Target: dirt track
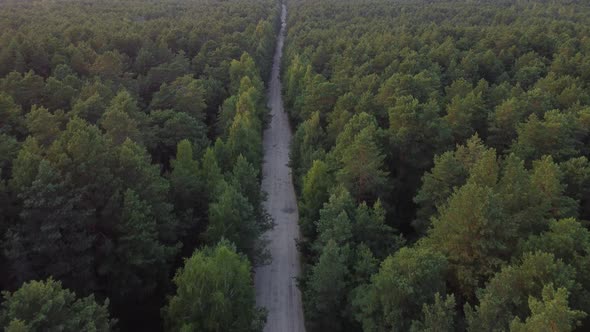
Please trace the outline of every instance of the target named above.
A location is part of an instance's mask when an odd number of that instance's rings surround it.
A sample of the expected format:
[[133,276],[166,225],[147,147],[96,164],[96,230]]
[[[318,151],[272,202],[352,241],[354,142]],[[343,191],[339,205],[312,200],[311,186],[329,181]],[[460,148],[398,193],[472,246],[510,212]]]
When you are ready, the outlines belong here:
[[265,206],[275,222],[275,228],[266,234],[269,241],[269,249],[272,256],[272,262],[268,265],[258,267],[255,274],[256,300],[258,305],[267,308],[268,314],[265,332],[300,332],[305,331],[300,290],[297,288],[296,279],[300,273],[299,253],[295,241],[299,234],[297,203],[291,176],[290,169],[287,165],[289,160],[289,148],[292,135],[286,113],[284,112],[281,94],[280,70],[282,51],[286,26],[286,8],[283,4],[281,16],[282,25],[277,41],[268,93],[268,105],[271,110],[272,119],[269,126],[264,133],[264,158],[262,188],[268,195]]

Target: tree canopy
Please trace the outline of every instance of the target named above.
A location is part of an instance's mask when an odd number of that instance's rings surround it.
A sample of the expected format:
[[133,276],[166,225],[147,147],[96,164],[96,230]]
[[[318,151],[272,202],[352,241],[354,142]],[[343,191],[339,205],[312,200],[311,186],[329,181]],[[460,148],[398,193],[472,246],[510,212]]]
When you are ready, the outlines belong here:
[[[23,301],[36,301],[34,295],[49,303],[22,307],[26,312],[7,312],[1,326],[10,330],[107,330],[114,326],[107,309],[118,319],[117,330],[163,330],[160,309],[171,291],[173,271],[197,249],[222,243],[233,254],[216,257],[220,270],[226,263],[239,265],[239,273],[225,281],[245,290],[247,299],[235,307],[248,315],[235,324],[259,322],[263,316],[256,310],[251,293],[250,267],[263,261],[266,253],[258,237],[273,225],[262,205],[265,195],[261,192],[262,132],[268,116],[264,96],[279,26],[280,5],[272,0],[193,1],[173,0],[156,2],[103,0],[97,1],[5,1],[0,4],[0,271],[0,289],[9,292],[3,304],[28,306]],[[66,288],[86,297],[78,301]],[[57,313],[43,313],[44,307]],[[35,280],[50,280],[40,285]]]
[[589,212],[588,197],[588,129],[590,38],[588,7],[577,1],[442,0],[438,1],[377,0],[361,1],[299,1],[290,1],[283,78],[286,109],[295,128],[291,154],[291,164],[300,201],[301,248],[305,269],[301,284],[309,331],[509,331],[555,330],[580,331],[588,329],[588,299],[587,240]]

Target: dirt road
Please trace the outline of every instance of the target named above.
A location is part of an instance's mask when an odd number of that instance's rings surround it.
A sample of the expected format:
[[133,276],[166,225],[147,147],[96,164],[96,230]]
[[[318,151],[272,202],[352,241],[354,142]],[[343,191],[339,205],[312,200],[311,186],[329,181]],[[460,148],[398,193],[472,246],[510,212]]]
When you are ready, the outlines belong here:
[[267,308],[268,314],[265,332],[305,332],[301,295],[296,283],[296,278],[300,273],[299,253],[297,249],[295,240],[299,235],[297,203],[291,176],[290,169],[287,165],[289,160],[289,148],[292,135],[281,97],[280,66],[286,26],[286,8],[283,4],[281,16],[282,25],[277,40],[268,94],[268,105],[271,109],[272,121],[264,133],[264,158],[262,188],[268,195],[265,207],[274,219],[275,228],[266,234],[269,241],[269,249],[272,256],[272,262],[268,265],[258,267],[255,274],[256,300],[258,305]]

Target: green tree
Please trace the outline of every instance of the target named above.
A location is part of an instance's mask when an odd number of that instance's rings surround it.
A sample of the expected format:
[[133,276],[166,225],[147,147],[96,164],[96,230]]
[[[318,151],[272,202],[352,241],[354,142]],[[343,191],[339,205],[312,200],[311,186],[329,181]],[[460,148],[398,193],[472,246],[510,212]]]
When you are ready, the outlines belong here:
[[233,95],[224,100],[224,101],[220,108],[218,115],[217,114],[216,133],[222,138],[226,138],[228,135],[230,127],[237,112],[236,102],[238,97]]
[[321,75],[317,74],[310,82],[310,85],[306,86],[305,96],[301,111],[301,118],[304,119],[310,117],[312,113],[318,111],[324,117],[333,107],[336,102],[339,93],[337,85],[328,81]]
[[233,164],[237,159],[239,155],[243,155],[252,165],[261,165],[262,161],[262,140],[259,122],[250,111],[244,113],[238,112],[232,124],[227,141],[227,148]]
[[117,276],[109,282],[109,294],[121,301],[130,296],[142,298],[152,293],[157,286],[168,276],[168,264],[177,251],[179,246],[167,246],[160,241],[155,217],[150,204],[142,200],[132,189],[127,189],[123,197],[122,211],[115,229],[118,235],[116,248],[101,267],[105,271],[116,272]]
[[99,76],[105,79],[116,79],[122,75],[124,69],[123,58],[119,52],[115,51],[108,51],[97,56],[90,68],[91,73]]
[[159,91],[154,94],[150,104],[150,109],[157,110],[171,109],[175,111],[185,113],[202,122],[205,118],[205,92],[202,82],[193,78],[189,74],[178,78],[169,84],[163,83]]
[[588,314],[577,310],[571,310],[568,305],[568,291],[564,288],[554,289],[552,285],[548,285],[543,288],[541,301],[533,297],[529,297],[529,307],[532,314],[523,322],[517,317],[510,323],[510,332],[540,332],[561,331],[565,332],[574,331],[580,324],[579,320]]
[[211,203],[219,194],[223,188],[224,182],[224,178],[216,156],[213,148],[209,147],[206,150],[202,158],[201,164],[202,168],[201,173],[204,180],[205,192],[207,195],[208,202]]
[[425,233],[430,225],[430,218],[436,215],[437,208],[442,206],[446,202],[453,192],[455,188],[463,185],[469,176],[469,171],[474,164],[487,149],[480,138],[478,136],[474,136],[463,145],[457,146],[456,151],[449,151],[435,157],[434,162],[434,167],[423,175],[422,180],[422,184],[413,201],[418,204],[417,215],[417,219],[413,222],[413,226],[421,233]]
[[525,254],[519,262],[505,267],[493,277],[482,291],[478,295],[479,304],[473,310],[469,304],[465,308],[468,331],[494,331],[498,329],[507,329],[512,321],[516,316],[524,320],[530,311],[523,305],[530,296],[540,297],[543,289],[546,285],[552,284],[559,288],[564,288],[572,292],[575,290],[574,273],[573,269],[560,260],[555,259],[554,255],[540,252]]
[[229,183],[241,193],[248,201],[254,209],[257,218],[265,218],[266,214],[262,207],[263,200],[265,199],[265,195],[262,191],[260,184],[259,171],[241,155],[239,155],[235,164],[233,167]]
[[[144,201],[151,206],[152,212],[156,220],[158,233],[158,239],[169,246],[175,246],[178,239],[180,227],[173,214],[173,206],[168,199],[170,192],[170,183],[160,175],[160,166],[150,164],[150,158],[144,147],[130,140],[126,140],[122,145],[115,149],[116,157],[114,173],[122,188],[122,194],[127,189],[131,189],[139,195],[140,199]],[[108,220],[108,213],[103,216]],[[119,206],[122,201],[119,201]]]
[[253,58],[247,53],[243,53],[238,60],[232,60],[230,64],[229,70],[230,80],[230,93],[233,94],[237,93],[239,91],[241,82],[244,77],[248,77],[253,81],[254,85],[259,91],[263,90],[258,70],[255,63]]
[[354,96],[350,93],[346,93],[338,98],[338,101],[337,101],[333,111],[326,115],[327,122],[326,129],[326,134],[327,142],[331,145],[335,144],[338,136],[344,129],[346,125],[352,116],[352,111],[354,100]]
[[[78,93],[76,87],[71,85],[66,81],[57,79],[54,77],[49,77],[46,82],[44,92],[45,105],[51,110],[55,110],[59,109],[66,110],[71,107],[71,103],[73,99]],[[75,78],[75,76],[71,76],[68,78]]]
[[474,91],[469,93],[464,97],[455,96],[447,107],[447,112],[444,118],[451,129],[455,142],[460,143],[472,136],[475,133],[483,134],[485,129],[485,122],[487,118],[485,110],[485,104],[481,93],[477,93]]
[[328,166],[322,160],[315,160],[312,166],[303,179],[303,186],[299,203],[301,232],[307,237],[315,237],[315,227],[313,223],[320,217],[320,210],[324,203],[328,202],[329,196],[329,189],[333,184],[332,176],[329,173]]
[[106,112],[110,112],[117,111],[124,113],[130,118],[137,121],[139,128],[143,128],[142,126],[145,122],[146,115],[140,109],[135,98],[126,90],[122,88],[111,101],[106,111]]
[[305,295],[305,311],[306,315],[316,330],[341,331],[343,328],[341,315],[344,309],[348,284],[347,276],[349,272],[347,265],[347,247],[342,247],[333,240],[327,242],[322,251],[317,264],[311,270],[307,282],[307,291]]
[[435,294],[446,292],[445,277],[448,267],[446,258],[440,253],[422,246],[409,248],[403,248],[393,255],[384,260],[378,273],[371,278],[371,282],[365,292],[360,292],[354,302],[356,320],[361,321],[364,331],[409,330],[412,320],[420,318],[422,305],[433,301]]
[[447,256],[453,277],[453,286],[463,296],[467,298],[473,298],[476,289],[482,286],[484,282],[496,272],[505,257],[509,255],[511,248],[507,245],[516,235],[514,227],[510,222],[502,208],[500,198],[491,188],[470,182],[459,189],[452,195],[447,204],[443,207],[439,217],[433,218],[432,225],[425,240],[428,246],[441,252]]
[[23,204],[20,214],[20,222],[9,229],[6,236],[4,246],[7,257],[16,276],[20,282],[31,279],[52,276],[64,281],[68,285],[77,289],[92,289],[96,286],[93,271],[93,246],[97,236],[91,232],[91,216],[95,210],[82,204],[83,189],[73,189],[69,181],[60,177],[55,168],[45,159],[38,164],[37,174],[30,185],[21,189],[20,194]]
[[23,74],[12,72],[7,75],[2,79],[0,79],[0,89],[13,97],[14,101],[26,111],[30,110],[32,105],[39,105],[42,99],[45,85],[42,77],[36,74],[32,71],[28,71],[27,73]]
[[11,177],[12,169],[12,164],[17,156],[20,149],[20,145],[15,137],[0,133],[0,179],[7,179]]
[[[74,290],[87,292],[99,289],[111,295],[129,292],[137,294],[148,294],[155,289],[154,283],[160,273],[166,275],[169,260],[176,252],[178,229],[177,221],[172,214],[172,205],[168,202],[169,186],[168,181],[160,176],[159,166],[150,164],[145,149],[129,140],[116,147],[97,128],[75,117],[44,154],[40,151],[34,140],[29,140],[17,158],[18,164],[23,166],[22,171],[13,174],[12,185],[22,203],[21,222],[14,225],[9,231],[5,247],[10,262],[18,278],[44,277],[51,275],[58,277]],[[126,285],[120,289],[111,289],[109,285]],[[147,258],[144,253],[154,256]]]
[[563,176],[559,167],[553,160],[552,156],[545,156],[538,160],[534,161],[530,180],[534,191],[538,196],[539,206],[545,211],[546,215],[555,218],[571,217],[576,215],[577,207],[577,203],[571,198],[565,195],[565,187],[562,182]]
[[246,258],[236,253],[235,248],[224,241],[215,246],[197,251],[189,258],[185,260],[184,265],[177,272],[173,280],[177,290],[162,310],[166,331],[213,331],[217,332],[226,331],[261,331],[265,320],[263,311],[255,306],[255,294],[250,274],[251,266]]
[[26,115],[25,119],[26,127],[33,137],[35,137],[37,141],[47,148],[57,137],[60,132],[61,123],[60,118],[57,114],[53,114],[45,108],[41,107],[33,106],[30,112]]
[[382,259],[395,249],[402,243],[402,239],[394,236],[393,228],[386,224],[386,212],[382,205],[380,200],[376,201],[371,208],[364,202],[359,205],[355,211],[354,220],[352,227],[352,233],[354,242],[358,244],[362,244],[368,247],[375,256]]
[[135,98],[126,90],[121,89],[111,101],[108,107],[99,120],[99,124],[103,127],[116,143],[123,143],[127,137],[140,142],[141,138],[140,132],[145,129],[147,118],[146,114],[141,111]]
[[495,108],[489,117],[489,132],[488,143],[492,146],[496,147],[499,151],[504,151],[509,148],[513,140],[517,138],[517,125],[523,120],[526,115],[526,103],[520,98],[512,97],[512,98],[505,100]]
[[19,150],[16,158],[13,162],[13,168],[12,177],[9,183],[10,187],[17,192],[31,185],[37,175],[39,164],[42,159],[42,150],[39,144],[35,138],[29,136],[23,143],[20,150]]
[[525,160],[533,160],[541,158],[544,155],[551,155],[558,161],[566,160],[570,157],[578,156],[581,147],[580,134],[581,134],[579,126],[575,117],[571,114],[567,114],[563,113],[558,110],[553,110],[544,114],[542,121],[536,114],[531,115],[524,123],[518,126],[518,137],[514,144],[509,149]]
[[102,116],[107,106],[106,98],[102,96],[97,92],[92,95],[86,98],[81,98],[75,101],[72,106],[71,114],[84,119],[90,123],[96,124]]
[[[187,57],[184,51],[181,51],[174,55],[170,54],[157,65],[150,68],[145,78],[141,83],[140,88],[142,96],[149,100],[153,93],[158,90],[165,83],[170,83],[179,77],[185,76],[190,70],[190,61]],[[159,47],[166,48],[165,42],[162,41],[164,45],[160,45]],[[170,52],[170,50],[166,50],[165,52]]]
[[141,135],[139,130],[137,121],[132,118],[126,113],[122,109],[111,107],[104,113],[99,121],[100,126],[104,129],[106,133],[116,145],[122,144],[126,139],[130,139],[136,142],[142,143]]
[[261,248],[259,244],[259,237],[268,229],[266,220],[262,221],[257,218],[253,207],[248,200],[235,187],[230,184],[225,183],[220,192],[209,205],[209,212],[208,216],[209,224],[203,236],[209,244],[213,244],[223,239],[227,239],[236,245],[236,248],[242,253],[246,254],[252,259],[259,258]]
[[309,119],[300,124],[292,140],[290,155],[290,164],[297,179],[303,177],[308,170],[312,167],[314,160],[323,159],[325,154],[324,145],[324,138],[325,134],[320,122],[320,116],[319,112],[314,112]]
[[572,218],[556,220],[550,221],[548,230],[540,234],[531,236],[525,241],[521,245],[520,251],[524,252],[529,251],[541,251],[553,254],[557,258],[575,268],[576,277],[575,278],[582,288],[572,295],[572,302],[576,307],[590,313],[590,281],[587,277],[590,273],[590,231],[586,228],[578,221]]
[[198,161],[193,158],[193,147],[189,140],[184,139],[178,143],[177,147],[176,158],[171,162],[172,166],[172,171],[170,174],[170,184],[173,201],[176,213],[184,214],[188,219],[189,225],[184,226],[188,229],[194,226],[195,221],[194,218],[199,215],[200,209],[205,207],[205,198],[202,193],[202,180],[199,176],[200,170]]
[[4,119],[0,127],[0,133],[13,135],[19,138],[24,138],[26,131],[24,127],[22,109],[14,102],[13,98],[4,92],[0,92],[0,118]]
[[455,331],[456,302],[454,296],[450,295],[443,299],[438,292],[434,297],[434,303],[430,304],[431,305],[424,304],[422,308],[422,316],[420,320],[413,320],[410,331],[413,332],[450,332]]
[[468,171],[455,156],[453,152],[445,152],[444,154],[435,157],[434,166],[431,170],[425,173],[422,178],[422,185],[413,201],[419,205],[417,212],[417,219],[413,221],[413,225],[416,230],[421,233],[425,233],[430,225],[430,218],[435,215],[437,208],[443,204],[452,193],[455,187],[463,184],[468,175]]
[[61,282],[49,279],[45,281],[31,281],[23,284],[19,289],[12,293],[5,291],[3,294],[4,300],[0,309],[0,325],[10,331],[112,331],[117,320],[111,318],[108,309],[109,303],[108,299],[101,305],[96,302],[93,295],[83,298],[76,298],[76,294],[71,291],[62,288]]
[[440,89],[440,80],[435,73],[424,70],[415,75],[399,72],[394,74],[383,83],[376,97],[379,103],[385,106],[395,105],[397,98],[404,96],[411,96],[423,103],[432,97],[437,97]]
[[388,172],[383,170],[384,166],[384,157],[376,143],[373,133],[367,129],[360,132],[355,138],[351,145],[343,150],[342,160],[343,168],[337,172],[337,180],[345,185],[358,202],[366,201],[373,202],[384,192],[387,179]]
[[451,139],[449,130],[441,119],[438,106],[435,100],[430,100],[427,104],[422,104],[416,99],[410,96],[405,96],[397,99],[395,106],[389,109],[389,131],[392,144],[399,156],[399,160],[405,167],[401,176],[409,176],[415,169],[419,170],[424,169],[431,164],[433,155],[439,151],[448,147]]
[[323,247],[331,240],[335,242],[339,245],[346,245],[352,238],[352,224],[354,221],[356,206],[351,195],[344,187],[340,186],[334,190],[331,194],[328,202],[324,204],[319,213],[320,217],[315,223],[318,235],[318,237],[314,244],[314,248],[319,254]]
[[166,170],[176,152],[177,145],[183,140],[188,140],[192,145],[196,156],[201,156],[204,151],[210,142],[207,136],[207,129],[203,122],[198,120],[186,113],[169,110],[157,110],[150,113],[148,119],[148,130],[141,133],[144,138],[146,146],[155,160],[162,164]]

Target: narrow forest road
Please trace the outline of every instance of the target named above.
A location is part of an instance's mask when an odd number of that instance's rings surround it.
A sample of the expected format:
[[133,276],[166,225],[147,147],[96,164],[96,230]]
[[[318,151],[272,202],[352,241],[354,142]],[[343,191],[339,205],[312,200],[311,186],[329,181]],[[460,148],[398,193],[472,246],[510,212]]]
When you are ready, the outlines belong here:
[[272,217],[275,223],[275,227],[265,235],[269,241],[268,247],[272,256],[272,262],[268,265],[258,267],[255,272],[256,299],[257,305],[264,307],[268,310],[267,323],[264,332],[305,332],[301,295],[296,282],[296,278],[300,273],[299,253],[295,241],[299,236],[297,201],[288,164],[289,160],[289,151],[292,133],[289,124],[287,115],[284,110],[281,94],[280,67],[286,27],[286,6],[282,4],[281,21],[281,27],[277,40],[268,95],[268,105],[271,110],[272,119],[269,127],[265,130],[263,142],[264,148],[264,158],[262,188],[268,195],[265,207]]

